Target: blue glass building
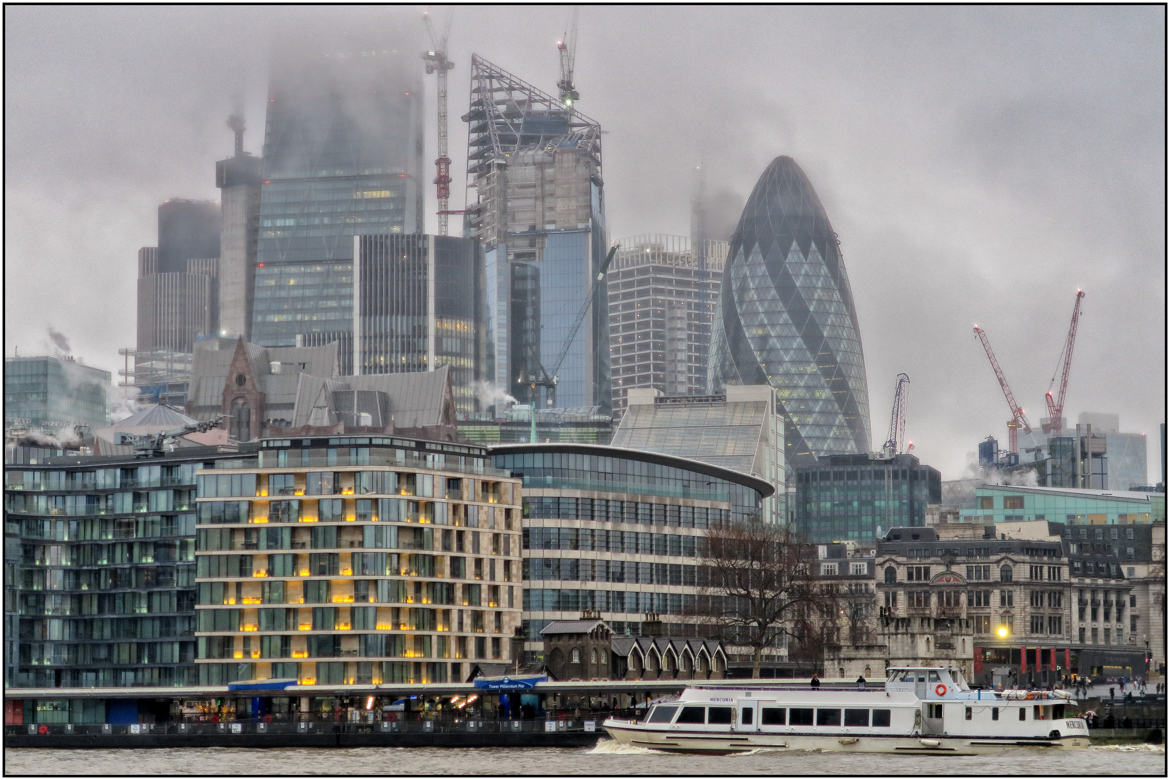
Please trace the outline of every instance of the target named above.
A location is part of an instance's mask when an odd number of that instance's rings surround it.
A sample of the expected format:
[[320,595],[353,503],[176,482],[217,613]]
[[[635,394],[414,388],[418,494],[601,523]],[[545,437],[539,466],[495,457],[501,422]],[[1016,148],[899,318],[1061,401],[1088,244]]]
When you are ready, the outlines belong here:
[[483,248],[492,362],[490,374],[496,386],[525,404],[535,399],[544,405],[566,408],[597,407],[607,412],[611,404],[606,285],[592,286],[606,255],[599,124],[517,77],[473,55],[468,136],[468,177],[478,199],[468,207],[471,229]]
[[863,453],[869,450],[870,432],[867,384],[858,321],[836,233],[806,175],[790,157],[777,157],[761,176],[747,202],[730,244],[714,326],[709,363],[709,391],[717,394],[726,384],[769,384],[776,388],[785,423],[786,459],[789,467],[816,465],[816,457],[836,453]]
[[[314,345],[335,339],[348,344],[352,334],[354,237],[358,234],[422,232],[423,134],[421,71],[403,53],[370,51],[291,59],[276,64],[270,85],[264,149],[252,338],[264,346],[294,346],[298,337]],[[343,349],[343,374],[351,373],[351,351]]]

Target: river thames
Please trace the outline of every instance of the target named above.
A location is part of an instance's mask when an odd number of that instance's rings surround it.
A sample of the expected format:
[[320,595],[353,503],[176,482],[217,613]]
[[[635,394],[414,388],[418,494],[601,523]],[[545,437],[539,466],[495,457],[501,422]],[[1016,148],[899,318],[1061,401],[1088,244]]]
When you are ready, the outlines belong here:
[[642,775],[1018,775],[1077,776],[1083,775],[1166,776],[1165,746],[1136,745],[1091,747],[1079,750],[1052,751],[1024,748],[987,756],[949,757],[824,754],[815,752],[761,751],[733,756],[704,756],[664,754],[602,741],[594,748],[438,748],[268,749],[213,748],[89,750],[5,749],[5,775],[306,775],[594,775],[611,776]]

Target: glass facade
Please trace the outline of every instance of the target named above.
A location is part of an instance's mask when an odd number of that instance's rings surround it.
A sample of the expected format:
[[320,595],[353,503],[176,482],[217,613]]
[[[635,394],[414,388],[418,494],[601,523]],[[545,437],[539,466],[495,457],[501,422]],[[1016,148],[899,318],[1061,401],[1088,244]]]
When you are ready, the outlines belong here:
[[13,683],[22,687],[76,687],[181,686],[194,684],[195,626],[195,471],[218,456],[205,451],[202,458],[188,454],[144,461],[110,458],[60,458],[46,465],[10,467],[5,470],[6,542],[16,542],[19,581],[14,584],[19,605],[19,647]]
[[629,391],[627,408],[613,437],[612,446],[659,453],[690,459],[761,477],[776,488],[776,492],[763,500],[762,515],[767,523],[780,524],[787,522],[786,505],[783,420],[777,413],[773,387],[765,386],[729,386],[725,396],[666,396],[640,388]]
[[1045,520],[1075,525],[1112,525],[1166,523],[1165,494],[1133,492],[985,485],[976,489],[975,508],[964,508],[960,512],[962,522],[994,523]]
[[252,679],[294,680],[303,685],[452,682],[466,680],[475,664],[510,662],[512,637],[519,623],[521,594],[519,481],[487,467],[483,450],[470,446],[382,437],[336,437],[264,441],[258,468],[204,470],[198,475],[197,554],[197,622],[199,683],[213,685]]
[[936,469],[919,463],[915,456],[897,455],[891,459],[871,459],[867,456],[823,456],[816,467],[800,467],[796,468],[795,513],[796,528],[803,538],[815,543],[851,540],[870,542],[892,528],[925,526],[926,505],[941,503],[941,475]]
[[859,326],[837,237],[807,176],[790,157],[779,157],[770,164],[755,186],[731,240],[714,327],[709,364],[709,391],[718,393],[726,384],[770,384],[775,387],[786,424],[785,437],[788,466],[815,465],[818,456],[836,453],[865,453],[870,446],[868,395]]
[[4,404],[5,428],[33,428],[55,432],[64,427],[79,424],[101,427],[109,424],[107,390],[111,385],[111,372],[82,365],[71,358],[46,357],[5,357],[4,376]]
[[[396,52],[362,52],[279,62],[270,85],[263,160],[252,341],[268,346],[294,346],[298,334],[351,334],[353,310],[352,263],[355,234],[421,232],[423,163],[421,75]],[[343,355],[343,373],[350,374],[351,353]]]
[[[611,403],[606,286],[597,283],[585,308],[586,298],[606,256],[606,246],[601,161],[600,125],[526,82],[473,55],[468,139],[469,185],[475,188],[478,200],[472,207],[470,223],[483,248],[493,382],[521,402],[566,408],[597,407],[608,412]],[[546,371],[557,379],[555,389],[542,388]]]
[[439,366],[449,366],[456,410],[463,417],[476,410],[476,382],[484,377],[486,352],[482,274],[476,266],[476,243],[470,239],[441,236],[385,234],[359,237],[355,279],[354,362],[356,375],[428,371]]
[[545,444],[541,445],[502,445],[491,449],[493,464],[523,480],[524,631],[526,654],[531,661],[541,649],[540,631],[552,621],[578,619],[582,609],[600,610],[614,632],[639,633],[647,613],[657,613],[671,636],[699,636],[702,619],[694,617],[696,599],[706,594],[701,587],[697,554],[708,528],[729,522],[757,522],[761,515],[761,499],[772,490],[761,480],[697,462],[608,447]]

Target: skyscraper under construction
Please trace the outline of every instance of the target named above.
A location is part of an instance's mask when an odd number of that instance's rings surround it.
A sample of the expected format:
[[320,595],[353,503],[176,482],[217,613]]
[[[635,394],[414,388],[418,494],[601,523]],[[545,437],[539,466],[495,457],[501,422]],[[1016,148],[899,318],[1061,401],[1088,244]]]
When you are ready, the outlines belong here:
[[484,59],[473,54],[468,129],[469,224],[482,245],[494,367],[490,373],[496,385],[522,402],[538,401],[542,406],[611,408],[606,285],[595,282],[606,256],[600,125],[571,106]]

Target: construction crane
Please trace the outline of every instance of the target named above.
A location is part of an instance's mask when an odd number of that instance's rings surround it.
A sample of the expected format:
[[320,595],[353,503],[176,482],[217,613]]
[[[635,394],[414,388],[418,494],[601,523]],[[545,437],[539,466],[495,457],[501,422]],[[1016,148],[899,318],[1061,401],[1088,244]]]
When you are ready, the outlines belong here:
[[574,63],[576,51],[577,25],[577,10],[574,6],[569,27],[557,42],[557,47],[560,59],[560,79],[557,84],[560,101],[564,107],[571,109],[575,101],[580,97],[573,82]]
[[1031,428],[1023,410],[1016,402],[1004,375],[995,356],[985,332],[976,324],[974,328],[974,332],[981,342],[994,371],[1012,413],[1012,419],[1007,422],[1009,443],[1009,452],[1018,454],[1018,429],[1023,428],[1026,433],[1031,433]]
[[436,37],[429,14],[424,11],[423,18],[433,47],[422,55],[427,74],[437,74],[437,149],[435,186],[438,204],[438,235],[445,237],[448,233],[448,214],[453,213],[449,209],[450,185],[451,181],[450,172],[451,161],[448,155],[447,84],[447,73],[455,64],[446,57],[447,43],[452,17],[448,16],[447,24],[440,39]]
[[532,400],[535,410],[536,386],[544,387],[546,392],[546,404],[554,407],[556,396],[557,376],[592,301],[597,288],[603,279],[620,245],[615,242],[611,247],[592,283],[572,324],[562,347],[559,352],[550,372],[546,370],[537,355],[531,356],[539,373],[520,374],[519,382],[528,384],[532,392]]
[[173,429],[152,434],[144,434],[138,435],[126,433],[122,433],[117,436],[115,443],[121,445],[129,445],[133,447],[135,458],[144,458],[163,455],[167,443],[193,432],[204,432],[219,426],[223,416],[219,416],[212,420],[190,423]]
[[1061,372],[1061,378],[1058,394],[1054,400],[1052,388],[1056,378],[1056,369],[1050,381],[1049,388],[1046,393],[1045,399],[1048,411],[1048,418],[1042,421],[1042,430],[1046,433],[1060,433],[1062,428],[1062,416],[1070,369],[1072,356],[1080,313],[1081,301],[1085,294],[1079,287],[1076,294],[1073,312],[1066,340],[1056,368]]
[[897,375],[896,385],[887,439],[882,448],[882,457],[890,458],[902,451],[905,440],[905,434],[906,418],[905,414],[910,380],[909,375],[903,372]]

